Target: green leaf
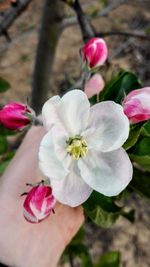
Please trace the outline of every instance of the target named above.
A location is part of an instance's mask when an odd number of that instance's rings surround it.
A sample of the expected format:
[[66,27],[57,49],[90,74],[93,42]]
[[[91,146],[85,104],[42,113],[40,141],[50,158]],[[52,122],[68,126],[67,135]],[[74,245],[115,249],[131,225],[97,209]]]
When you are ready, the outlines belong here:
[[150,157],[150,138],[145,137],[143,138],[141,139],[143,140],[139,140],[141,141],[137,143],[134,150],[134,154],[141,156],[149,155]]
[[10,82],[8,82],[2,78],[0,76],[0,91],[1,93],[6,91],[11,87],[9,83]]
[[96,265],[93,266],[95,267],[119,267],[120,265],[120,261],[121,257],[120,252],[116,251],[110,251],[112,252],[107,252],[107,253],[101,256],[101,257],[96,264]]
[[6,156],[5,160],[0,162],[0,175],[2,175],[5,170],[10,162],[10,161],[13,157],[14,156],[14,152],[11,152],[7,153],[7,158]]
[[136,125],[130,129],[130,131],[129,136],[127,140],[124,144],[123,146],[125,150],[127,150],[134,146],[138,140],[139,137],[141,133],[142,126],[141,124],[139,125],[140,124]]
[[87,201],[83,204],[85,215],[86,216],[91,219],[92,222],[101,227],[108,228],[112,226],[120,216],[122,216],[132,222],[134,221],[134,214],[133,210],[126,211],[123,207],[120,207],[116,205],[114,201],[116,200],[117,202],[117,197],[113,198],[109,197],[107,197],[95,191],[93,191],[93,192]]
[[120,212],[108,212],[104,210],[99,206],[97,206],[94,210],[90,211],[85,211],[85,215],[87,215],[92,221],[93,222],[97,225],[101,227],[108,228],[112,226],[116,221],[120,215]]
[[143,137],[135,146],[133,151],[129,155],[132,161],[136,162],[137,163],[143,168],[144,168],[145,171],[150,171],[150,138],[146,137]]
[[145,123],[144,124],[141,130],[141,134],[146,137],[150,137],[150,120],[149,120]]
[[112,100],[118,103],[122,103],[121,102],[125,95],[126,95],[131,91],[135,89],[141,88],[142,86],[141,82],[139,80],[136,76],[136,75],[130,72],[122,70],[119,74],[106,84],[105,88],[104,89],[100,94],[100,99],[101,101]]
[[143,170],[146,171],[150,172],[150,157],[149,155],[143,156],[139,156],[131,154],[129,155],[132,161],[135,162],[142,167]]
[[69,246],[69,248],[68,253],[70,254],[71,253],[72,255],[80,257],[81,261],[81,265],[79,266],[84,267],[93,267],[93,264],[89,253],[88,250],[87,246],[83,244],[79,244],[77,245],[73,245]]
[[69,252],[70,251],[75,255],[83,254],[88,255],[89,253],[88,254],[88,250],[86,246],[86,245],[80,243],[77,245],[78,244],[73,244],[69,245],[68,250],[69,248]]
[[98,103],[98,97],[99,96],[96,95],[92,96],[89,100],[91,105],[94,105]]
[[120,211],[120,207],[119,207],[114,203],[113,198],[105,196],[95,191],[93,191],[91,195],[88,199],[83,205],[83,206],[86,210],[90,210],[90,211],[94,209],[98,206],[100,206],[105,210],[109,212],[116,212]]
[[85,232],[83,227],[82,226],[76,235],[72,240],[71,242],[67,247],[63,255],[64,260],[69,257],[66,257],[71,255],[72,258],[74,258],[74,256],[78,256],[81,260],[81,267],[93,267],[92,261],[89,253],[88,250],[87,246],[84,243],[83,245],[83,241],[85,234]]
[[0,134],[0,154],[4,154],[7,150],[8,147],[6,138],[4,137],[6,136],[1,136]]
[[84,267],[93,267],[93,265],[90,254],[89,255],[88,249],[86,245],[79,242],[73,243],[75,242],[71,242],[66,249],[64,254],[63,256],[71,255],[73,259],[76,255],[77,256],[79,257],[81,261],[81,265],[79,266]]
[[141,172],[143,171],[134,168],[133,177],[133,178],[130,183],[129,186],[131,188],[135,191],[141,195],[145,197],[150,198],[150,173],[146,172]]
[[112,198],[108,197],[105,196],[95,191],[91,194],[90,198],[83,204],[85,215],[91,219],[96,225],[103,227],[110,227],[114,224],[117,219],[121,214],[122,210],[123,209],[119,207],[114,203]]
[[16,132],[5,128],[1,123],[0,125],[0,134],[1,136],[14,135],[16,134]]
[[132,223],[135,221],[135,211],[136,210],[132,209],[128,211],[122,211],[122,214],[121,215],[125,218]]
[[80,267],[93,267],[93,263],[91,262],[92,261],[88,259],[90,258],[88,258],[83,255],[82,260],[81,258],[82,261]]
[[83,240],[85,235],[85,232],[83,227],[80,228],[80,229],[72,240],[70,244],[71,245],[75,245],[81,243],[82,243]]
[[0,174],[1,176],[7,167],[10,161],[11,160],[7,160],[0,163]]

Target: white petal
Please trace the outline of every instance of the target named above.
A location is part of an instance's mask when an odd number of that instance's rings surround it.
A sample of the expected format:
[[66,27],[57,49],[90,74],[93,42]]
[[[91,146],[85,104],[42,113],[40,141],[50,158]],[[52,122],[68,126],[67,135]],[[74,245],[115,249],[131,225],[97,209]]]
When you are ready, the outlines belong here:
[[81,174],[82,177],[87,184],[95,190],[107,196],[113,196],[117,195],[123,190],[124,190],[129,183],[132,178],[132,165],[127,154],[124,149],[120,148],[121,149],[107,153],[102,153],[95,151],[89,151],[89,153],[86,157],[79,160],[78,164]]
[[68,174],[68,170],[66,166],[65,167],[65,162],[61,162],[58,158],[56,154],[55,149],[53,142],[53,138],[51,130],[44,136],[44,137],[41,142],[39,150],[39,166],[44,175],[50,178],[54,177],[54,178],[59,180],[63,178]]
[[45,128],[47,131],[56,123],[60,123],[60,120],[57,113],[57,108],[59,101],[60,103],[60,98],[57,94],[57,96],[55,96],[51,98],[47,101],[45,103],[42,109],[42,113],[43,123],[45,127]]
[[46,102],[44,106],[42,111],[44,124],[45,124],[47,129],[49,129],[52,125],[56,125],[57,127],[64,128],[66,132],[68,132],[69,136],[74,136],[72,135],[80,134],[87,126],[89,116],[90,108],[90,104],[87,97],[85,93],[80,90],[72,90],[64,95],[61,99],[57,96],[50,99]]
[[38,220],[41,220],[45,218],[46,216],[44,212],[38,210],[32,202],[30,203],[30,207],[33,213]]
[[125,114],[124,114],[122,106],[112,101],[105,101],[91,107],[91,110],[88,130],[83,133],[83,135],[88,143],[89,147],[90,148],[94,148],[95,150],[99,150],[103,152],[106,152],[115,150],[121,147],[128,137],[129,133],[129,121]]
[[90,111],[90,104],[88,99],[85,93],[80,90],[72,90],[64,95],[61,100],[61,104],[59,106],[59,114],[61,117],[70,135],[74,135],[79,134],[87,127]]
[[30,222],[37,223],[38,221],[38,219],[30,214],[24,207],[23,210],[23,214],[26,219]]
[[70,166],[72,161],[73,160],[71,156],[69,156],[66,150],[66,145],[67,147],[66,141],[67,141],[69,137],[65,131],[64,132],[62,128],[58,128],[54,126],[51,130],[53,141],[54,149],[58,159],[64,164],[65,168],[69,169]]
[[84,181],[81,177],[78,169],[72,166],[72,168],[68,176],[67,176],[63,179],[59,181],[52,179],[51,180],[51,185],[53,190],[53,194],[56,199],[62,203],[68,205],[72,207],[75,207],[81,204],[86,201],[92,192],[92,190]]

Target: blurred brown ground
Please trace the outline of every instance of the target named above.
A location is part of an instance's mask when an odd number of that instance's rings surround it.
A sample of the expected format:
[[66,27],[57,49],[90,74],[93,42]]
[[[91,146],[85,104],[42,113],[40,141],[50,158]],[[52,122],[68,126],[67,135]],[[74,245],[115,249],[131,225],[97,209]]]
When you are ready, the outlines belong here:
[[[4,78],[10,82],[12,88],[6,93],[1,95],[1,103],[6,103],[11,100],[18,101],[25,101],[26,96],[30,96],[35,53],[37,42],[38,27],[41,15],[43,1],[37,0],[33,0],[27,11],[19,18],[9,30],[12,42],[8,43],[3,36],[1,37],[0,44],[0,76]],[[122,253],[122,267],[150,267],[150,247],[149,243],[150,237],[150,212],[148,200],[144,200],[134,195],[128,202],[128,207],[136,207],[136,221],[133,225],[124,219],[119,219],[113,228],[105,230],[92,225],[86,227],[86,242],[89,246],[89,250],[94,260],[105,251],[112,250],[120,250]],[[149,41],[142,40],[131,37],[112,36],[105,38],[108,44],[111,61],[111,66],[109,70],[103,69],[102,73],[106,81],[115,72],[121,68],[132,70],[140,77],[144,85],[150,84],[150,56]],[[65,29],[60,38],[58,45],[54,67],[51,81],[50,96],[59,92],[59,88],[64,82],[66,77],[76,78],[79,74],[79,68],[80,60],[78,51],[82,44],[81,34],[78,26],[74,26]],[[125,4],[112,11],[107,17],[93,19],[93,23],[98,31],[123,30],[129,31],[142,30],[150,28],[150,1],[130,0],[129,4]],[[82,2],[86,11],[103,6],[98,1],[83,0]],[[80,266],[77,259],[76,266]],[[68,9],[68,14],[72,14]],[[70,265],[65,264],[66,267]]]

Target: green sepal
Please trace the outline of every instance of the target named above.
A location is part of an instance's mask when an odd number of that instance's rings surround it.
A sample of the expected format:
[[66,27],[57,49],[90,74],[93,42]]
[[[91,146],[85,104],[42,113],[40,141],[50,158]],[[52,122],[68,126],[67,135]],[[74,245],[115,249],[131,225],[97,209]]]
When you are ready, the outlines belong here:
[[8,147],[7,140],[5,136],[0,135],[0,155],[5,153],[7,151]]

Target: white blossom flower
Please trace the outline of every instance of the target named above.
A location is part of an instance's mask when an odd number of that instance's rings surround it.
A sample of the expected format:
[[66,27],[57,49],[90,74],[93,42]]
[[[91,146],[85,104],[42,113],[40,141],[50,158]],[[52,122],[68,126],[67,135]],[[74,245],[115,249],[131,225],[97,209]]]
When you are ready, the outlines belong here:
[[121,106],[112,101],[107,101],[99,103],[91,107],[88,99],[85,93],[79,90],[74,90],[67,93],[61,98],[58,96],[51,97],[44,105],[42,111],[44,124],[48,132],[44,137],[40,145],[39,154],[39,162],[40,168],[45,175],[50,178],[51,185],[53,189],[53,194],[56,199],[62,203],[66,204],[73,207],[77,206],[86,201],[90,195],[93,189],[107,196],[114,196],[119,194],[128,184],[132,177],[132,165],[125,150],[121,147],[128,137],[129,133],[129,122]]

